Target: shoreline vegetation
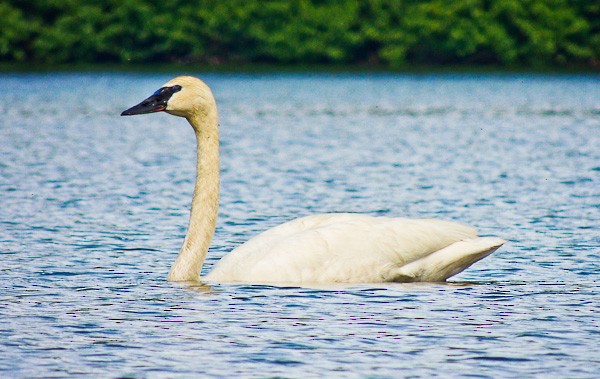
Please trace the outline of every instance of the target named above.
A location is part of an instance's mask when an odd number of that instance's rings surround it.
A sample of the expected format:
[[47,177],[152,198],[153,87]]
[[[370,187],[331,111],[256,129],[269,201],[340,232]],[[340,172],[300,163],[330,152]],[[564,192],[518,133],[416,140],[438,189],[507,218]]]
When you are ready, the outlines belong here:
[[449,2],[442,0],[267,0],[261,3],[238,0],[78,0],[51,1],[45,0],[5,0],[0,6],[0,71],[151,71],[195,70],[217,72],[421,72],[600,72],[600,3],[576,0],[464,0]]
[[542,67],[483,65],[409,65],[393,68],[381,65],[331,64],[226,64],[217,65],[199,64],[179,64],[175,63],[161,64],[85,63],[51,64],[15,63],[0,62],[0,73],[8,74],[47,73],[160,73],[169,74],[192,73],[225,74],[323,74],[342,75],[346,74],[385,75],[406,74],[410,75],[449,74],[474,74],[506,75],[519,74],[546,75],[583,75],[600,76],[600,68],[579,65],[575,66],[546,66]]

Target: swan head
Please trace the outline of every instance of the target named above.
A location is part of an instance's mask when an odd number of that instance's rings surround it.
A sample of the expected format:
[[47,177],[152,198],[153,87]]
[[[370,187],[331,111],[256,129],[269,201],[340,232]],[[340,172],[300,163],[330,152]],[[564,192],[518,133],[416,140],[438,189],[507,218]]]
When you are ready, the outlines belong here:
[[172,115],[189,118],[198,114],[205,115],[216,109],[215,101],[210,89],[204,82],[197,78],[188,76],[179,76],[167,82],[151,95],[140,103],[122,112],[121,116],[137,115],[164,111]]

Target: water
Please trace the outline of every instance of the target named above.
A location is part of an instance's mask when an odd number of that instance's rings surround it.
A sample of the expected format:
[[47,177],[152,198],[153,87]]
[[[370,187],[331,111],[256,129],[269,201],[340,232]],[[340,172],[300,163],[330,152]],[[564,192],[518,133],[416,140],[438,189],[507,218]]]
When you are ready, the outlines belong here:
[[184,235],[194,175],[195,146],[192,131],[183,120],[162,114],[122,118],[119,113],[154,92],[169,76],[117,74],[0,75],[0,377],[182,377],[250,377],[431,378],[600,377],[599,325],[600,193],[600,81],[597,76],[341,75],[204,75],[220,105],[222,150],[222,198],[217,232],[205,271],[221,256],[260,231],[292,218],[316,213],[346,211],[380,215],[441,218],[476,225],[484,235],[496,235],[510,240],[502,249],[444,284],[341,285],[318,288],[280,288],[271,286],[178,284],[164,280]]

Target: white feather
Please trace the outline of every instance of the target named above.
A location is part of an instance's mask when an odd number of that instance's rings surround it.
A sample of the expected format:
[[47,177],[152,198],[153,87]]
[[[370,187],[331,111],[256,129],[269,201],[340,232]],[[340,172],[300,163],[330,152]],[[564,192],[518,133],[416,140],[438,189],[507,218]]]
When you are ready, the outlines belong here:
[[[303,283],[414,281],[443,281],[484,257],[472,254],[472,248],[465,248],[465,256],[454,256],[452,262],[460,262],[460,270],[448,270],[440,266],[436,275],[428,271],[426,275],[417,270],[400,271],[402,267],[419,262],[428,257],[438,256],[447,257],[443,250],[461,241],[465,247],[478,240],[477,250],[492,252],[498,247],[499,239],[489,240],[478,238],[474,229],[455,223],[429,219],[425,220],[378,217],[356,214],[324,214],[301,218],[280,225],[261,234],[245,243],[221,259],[205,279],[211,281]],[[432,269],[438,260],[430,260]],[[456,255],[456,249],[447,251]]]

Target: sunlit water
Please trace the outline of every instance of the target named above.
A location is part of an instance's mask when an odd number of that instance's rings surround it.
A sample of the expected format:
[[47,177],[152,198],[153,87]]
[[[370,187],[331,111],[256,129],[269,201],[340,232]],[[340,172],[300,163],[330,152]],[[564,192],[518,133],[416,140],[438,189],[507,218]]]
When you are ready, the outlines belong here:
[[122,118],[119,113],[154,92],[170,76],[117,74],[4,75],[0,75],[0,377],[246,377],[435,378],[600,377],[600,305],[600,78],[592,76],[306,75],[205,75],[220,105],[222,152],[222,197],[217,231],[205,270],[228,251],[260,231],[292,218],[317,213],[346,211],[377,215],[442,218],[476,225],[484,235],[497,235],[510,241],[497,252],[444,284],[341,285],[321,288],[280,288],[272,286],[175,284],[164,279],[185,233],[195,170],[195,140],[185,120],[162,114]]

